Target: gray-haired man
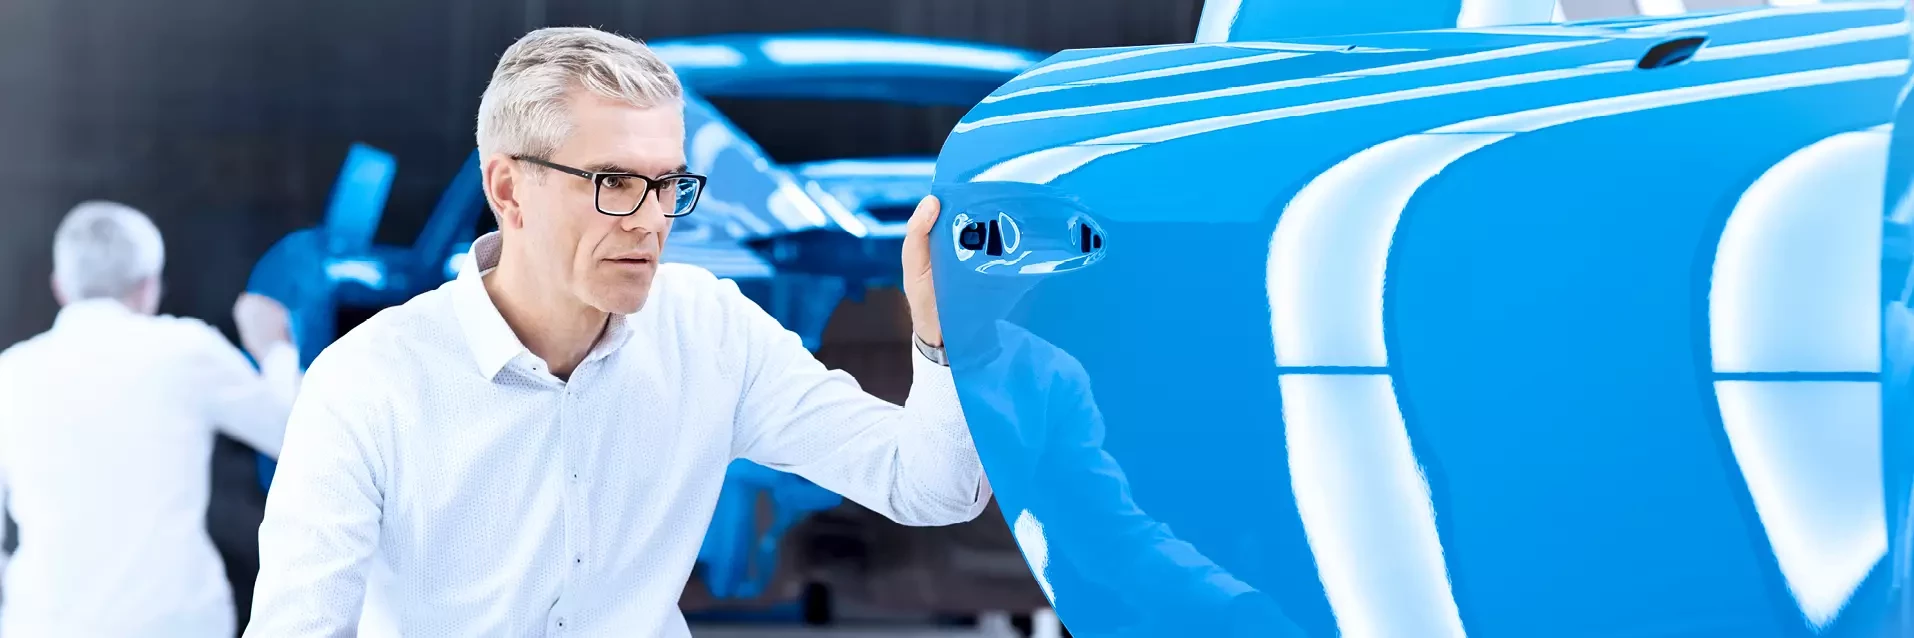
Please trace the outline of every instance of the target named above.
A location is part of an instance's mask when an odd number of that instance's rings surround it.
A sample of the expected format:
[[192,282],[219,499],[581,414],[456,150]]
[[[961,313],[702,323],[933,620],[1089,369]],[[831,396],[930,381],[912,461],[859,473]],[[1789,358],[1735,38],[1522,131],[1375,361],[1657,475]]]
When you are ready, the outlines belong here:
[[798,341],[728,282],[691,266],[658,263],[674,217],[693,212],[705,177],[686,174],[681,89],[670,68],[634,41],[587,29],[543,29],[507,49],[481,102],[477,134],[487,198],[502,230],[478,240],[459,279],[369,320],[331,346],[311,367],[291,423],[261,532],[261,570],[249,634],[260,636],[689,636],[677,606],[730,461],[740,458],[795,472],[906,525],[943,525],[974,519],[990,497],[942,355],[926,245],[937,207],[928,199],[913,219],[903,258],[919,351],[911,396],[903,407],[867,395],[848,375],[823,368]]
[[83,636],[112,637],[231,637],[236,619],[232,591],[205,524],[210,488],[208,469],[216,432],[223,432],[268,454],[277,454],[298,378],[298,358],[290,343],[285,310],[263,297],[243,296],[233,312],[244,343],[261,365],[263,376],[218,331],[196,320],[157,316],[164,248],[160,233],[142,213],[121,204],[88,201],[70,212],[55,235],[53,288],[62,308],[51,330],[0,353],[0,489],[19,528],[18,548],[5,573],[0,633],[8,638]]

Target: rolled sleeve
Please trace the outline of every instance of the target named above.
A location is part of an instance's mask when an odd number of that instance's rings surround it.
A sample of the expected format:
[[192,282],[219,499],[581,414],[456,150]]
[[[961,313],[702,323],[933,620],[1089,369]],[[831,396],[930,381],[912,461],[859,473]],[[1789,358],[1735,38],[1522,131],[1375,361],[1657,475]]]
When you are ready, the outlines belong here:
[[222,431],[269,456],[278,457],[282,447],[287,423],[300,380],[297,351],[288,343],[278,344],[259,361],[256,371],[241,352],[208,326],[199,331],[198,361],[189,369],[202,376],[197,386],[205,389],[208,419]]

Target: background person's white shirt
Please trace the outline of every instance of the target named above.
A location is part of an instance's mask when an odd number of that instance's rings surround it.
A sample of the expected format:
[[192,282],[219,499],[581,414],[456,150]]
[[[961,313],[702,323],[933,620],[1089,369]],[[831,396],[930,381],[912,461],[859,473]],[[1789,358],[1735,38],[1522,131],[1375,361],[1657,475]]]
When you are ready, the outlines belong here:
[[848,374],[822,367],[799,341],[730,283],[692,266],[662,265],[643,311],[614,321],[568,383],[555,379],[512,333],[481,284],[480,274],[496,266],[499,236],[481,237],[459,279],[372,318],[328,348],[310,368],[292,418],[261,531],[261,568],[248,635],[275,638],[308,636],[517,637],[546,635],[688,637],[678,604],[715,505],[726,467],[735,457],[794,472],[906,525],[952,524],[976,518],[989,495],[948,369],[917,357],[911,394],[903,408],[864,393]]
[[298,380],[298,356],[285,344],[262,360],[263,376],[216,330],[197,320],[139,315],[114,301],[88,300],[64,307],[51,330],[0,353],[0,492],[19,527],[19,543],[0,584],[0,634],[7,638],[232,636],[236,616],[224,567],[204,526],[210,489],[210,458],[215,432],[224,432],[268,454],[277,454]]

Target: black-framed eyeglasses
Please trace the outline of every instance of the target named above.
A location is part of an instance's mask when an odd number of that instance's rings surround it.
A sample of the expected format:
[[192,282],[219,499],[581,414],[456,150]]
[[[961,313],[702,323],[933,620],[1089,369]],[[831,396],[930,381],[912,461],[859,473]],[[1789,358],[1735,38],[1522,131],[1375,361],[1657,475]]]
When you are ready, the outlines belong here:
[[671,197],[665,216],[678,217],[690,214],[696,207],[706,180],[706,176],[688,173],[673,173],[655,177],[619,172],[593,172],[558,164],[530,156],[511,156],[516,160],[524,161],[589,180],[593,183],[595,205],[599,213],[619,217],[632,215],[641,207],[649,193],[656,191],[663,197]]

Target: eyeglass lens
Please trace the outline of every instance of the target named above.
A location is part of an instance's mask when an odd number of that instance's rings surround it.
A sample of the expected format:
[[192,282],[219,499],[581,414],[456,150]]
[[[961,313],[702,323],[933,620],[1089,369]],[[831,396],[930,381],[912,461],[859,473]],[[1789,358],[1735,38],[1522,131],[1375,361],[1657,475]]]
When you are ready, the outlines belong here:
[[[635,212],[647,196],[646,180],[631,176],[605,175],[599,177],[597,187],[597,202],[601,211],[608,214],[623,215]],[[657,181],[656,188],[659,197],[669,205],[666,215],[677,216],[689,213],[697,201],[700,185],[696,179],[688,177],[670,177]]]

